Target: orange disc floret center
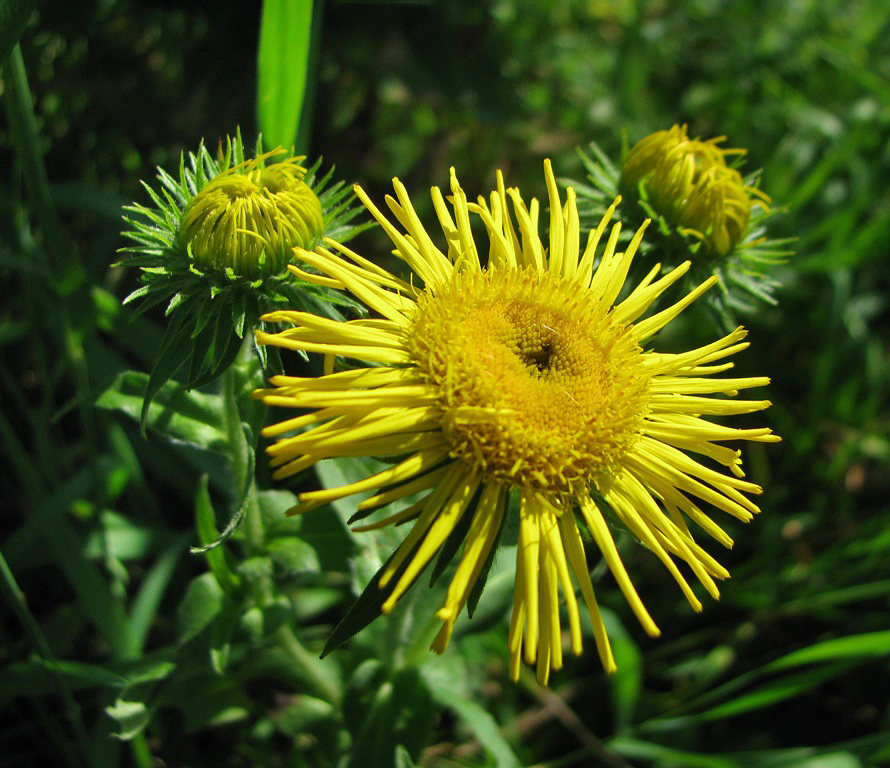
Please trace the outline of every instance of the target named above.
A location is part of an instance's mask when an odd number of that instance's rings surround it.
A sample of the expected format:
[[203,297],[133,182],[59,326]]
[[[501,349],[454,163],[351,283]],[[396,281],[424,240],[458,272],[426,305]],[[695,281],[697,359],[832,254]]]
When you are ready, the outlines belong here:
[[642,350],[631,338],[627,327],[614,324],[608,314],[572,283],[531,269],[509,273],[484,271],[459,275],[446,290],[422,295],[410,339],[413,358],[438,393],[443,412],[443,430],[452,447],[452,454],[493,477],[526,489],[537,489],[569,494],[595,483],[626,453],[636,439],[648,403],[648,380],[642,366]]

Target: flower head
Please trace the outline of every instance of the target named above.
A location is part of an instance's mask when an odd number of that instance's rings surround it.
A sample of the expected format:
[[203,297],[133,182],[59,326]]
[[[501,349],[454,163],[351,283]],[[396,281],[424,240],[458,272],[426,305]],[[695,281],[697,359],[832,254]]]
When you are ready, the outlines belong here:
[[[269,405],[311,409],[263,431],[278,440],[268,448],[278,480],[292,476],[331,456],[398,456],[391,467],[343,487],[302,493],[294,512],[302,513],[350,495],[369,491],[352,520],[364,519],[399,499],[408,506],[356,529],[366,530],[412,521],[410,532],[376,578],[384,613],[390,611],[438,552],[436,571],[463,546],[438,617],[444,622],[432,648],[444,651],[463,607],[472,608],[507,517],[516,515],[519,534],[513,610],[509,634],[512,677],[517,678],[521,659],[536,666],[541,683],[563,662],[561,592],[573,651],[581,653],[582,635],[577,586],[590,618],[602,666],[611,671],[615,664],[593,589],[584,538],[591,539],[646,631],[659,633],[625,570],[607,521],[621,525],[662,561],[696,611],[702,608],[679,566],[684,565],[716,598],[716,581],[729,575],[694,539],[695,527],[728,546],[732,541],[702,508],[707,504],[746,522],[759,510],[748,497],[761,489],[743,478],[739,451],[719,444],[728,440],[777,441],[767,428],[735,429],[713,423],[706,417],[753,412],[767,407],[766,400],[729,400],[740,390],[767,384],[765,377],[715,378],[733,365],[724,359],[746,347],[742,328],[700,348],[672,355],[649,350],[649,340],[715,282],[710,278],[676,303],[644,318],[655,301],[690,268],[688,261],[658,279],[659,265],[618,302],[645,225],[620,252],[618,223],[606,234],[614,204],[582,245],[574,190],[562,204],[549,162],[545,164],[550,210],[549,249],[537,233],[541,206],[499,183],[490,198],[469,202],[452,170],[450,207],[437,187],[431,194],[447,247],[442,251],[422,226],[401,183],[386,201],[398,227],[358,187],[356,191],[414,274],[405,282],[334,240],[300,257],[325,276],[315,278],[292,266],[293,273],[348,291],[377,314],[371,318],[339,323],[292,310],[269,313],[264,320],[292,326],[277,333],[258,333],[258,343],[327,355],[327,373],[319,378],[272,377],[270,388],[254,393]],[[475,243],[470,218],[482,221],[489,237],[485,253]],[[359,361],[359,367],[333,371],[337,357]],[[518,495],[518,512],[508,503]]]
[[779,283],[768,274],[768,267],[784,262],[791,240],[766,238],[766,221],[777,211],[759,188],[759,171],[743,177],[736,168],[745,150],[720,148],[723,137],[708,140],[688,139],[686,126],[675,126],[643,138],[628,151],[619,167],[593,142],[589,153],[578,151],[588,173],[587,183],[578,185],[579,206],[582,224],[594,226],[619,194],[627,201],[616,214],[626,228],[619,241],[624,243],[646,218],[653,221],[630,279],[636,279],[649,265],[648,256],[655,255],[669,269],[690,260],[691,266],[680,285],[686,291],[713,275],[719,278],[718,287],[703,299],[718,330],[725,332],[737,327],[736,315],[756,310],[763,303],[776,304],[773,294]]
[[324,233],[345,242],[364,227],[350,224],[360,210],[351,205],[352,192],[340,182],[331,183],[331,171],[318,178],[319,161],[307,169],[302,166],[303,157],[293,157],[281,148],[263,154],[258,140],[256,157],[248,160],[239,134],[222,145],[216,158],[202,144],[197,152],[181,157],[178,178],[159,168],[160,193],[144,184],[153,205],[134,204],[125,208],[127,229],[123,234],[134,244],[121,250],[131,255],[121,264],[141,269],[142,285],[125,299],[125,303],[141,299],[140,311],[164,302],[170,317],[144,400],[143,420],[156,390],[180,370],[187,371],[184,384],[190,388],[210,383],[231,364],[245,335],[260,325],[259,315],[276,306],[303,307],[317,311],[343,301],[342,293],[297,279],[284,268],[294,259],[294,247],[312,249]]
[[684,235],[692,236],[703,244],[709,252],[722,255],[731,252],[747,233],[750,211],[756,200],[765,205],[769,200],[759,189],[746,183],[739,172],[727,164],[726,156],[745,154],[743,149],[723,149],[717,146],[726,138],[722,137],[706,140],[688,139],[686,126],[674,125],[671,129],[656,132],[638,142],[628,153],[622,165],[620,182],[622,190],[631,195],[638,192],[654,211]]
[[281,274],[292,259],[294,247],[312,249],[324,231],[322,206],[317,196],[304,181],[306,170],[301,164],[302,157],[290,157],[268,166],[264,162],[281,152],[274,151],[236,165],[218,174],[191,199],[182,216],[179,238],[190,254],[195,267],[202,272],[230,275],[251,280]]

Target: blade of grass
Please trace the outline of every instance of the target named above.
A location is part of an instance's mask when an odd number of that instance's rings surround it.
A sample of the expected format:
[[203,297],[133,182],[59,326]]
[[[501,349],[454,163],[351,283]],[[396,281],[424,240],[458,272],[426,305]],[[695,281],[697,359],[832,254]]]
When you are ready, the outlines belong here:
[[295,144],[306,92],[311,44],[313,1],[309,0],[265,0],[263,4],[258,55],[258,80],[257,111],[258,123],[266,146],[270,148],[278,146],[289,148]]

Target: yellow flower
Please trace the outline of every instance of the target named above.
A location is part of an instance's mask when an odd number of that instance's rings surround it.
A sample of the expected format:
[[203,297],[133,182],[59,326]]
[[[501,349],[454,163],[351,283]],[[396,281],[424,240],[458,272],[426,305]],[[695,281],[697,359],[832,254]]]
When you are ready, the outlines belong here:
[[[642,626],[653,636],[659,631],[630,582],[603,512],[608,513],[662,561],[696,611],[702,607],[677,565],[682,562],[715,598],[715,581],[729,574],[695,542],[688,521],[729,547],[731,539],[701,508],[702,501],[746,522],[759,510],[746,495],[762,491],[742,477],[740,452],[718,444],[727,440],[775,441],[768,428],[731,429],[701,417],[747,413],[766,408],[768,401],[726,399],[742,389],[765,385],[767,378],[711,378],[733,366],[724,359],[746,347],[742,328],[704,347],[677,354],[658,353],[642,346],[714,283],[709,279],[678,302],[642,320],[654,301],[689,269],[689,261],[657,280],[659,266],[616,304],[645,225],[622,253],[616,250],[620,225],[613,226],[597,260],[597,252],[615,208],[615,203],[582,248],[574,190],[562,205],[549,161],[545,163],[550,210],[549,249],[538,236],[538,200],[525,204],[517,189],[505,189],[502,176],[490,198],[469,203],[452,170],[450,207],[437,187],[431,195],[448,248],[440,250],[422,226],[400,181],[394,180],[396,198],[386,197],[395,225],[357,188],[357,194],[387,233],[414,276],[406,282],[336,242],[298,256],[324,274],[314,276],[291,266],[303,279],[349,291],[378,315],[339,323],[302,312],[277,311],[263,319],[294,326],[275,334],[257,333],[258,343],[326,354],[326,374],[318,378],[272,377],[271,388],[254,393],[270,405],[312,410],[265,429],[265,436],[280,438],[268,448],[277,479],[289,477],[328,457],[398,455],[396,465],[344,487],[302,493],[294,512],[302,513],[352,494],[371,492],[357,507],[361,516],[418,493],[421,499],[387,518],[357,528],[363,530],[414,520],[411,530],[382,573],[378,586],[390,590],[382,609],[389,612],[433,557],[465,530],[463,550],[438,616],[444,623],[432,647],[441,653],[498,540],[512,491],[519,499],[515,594],[509,637],[512,677],[518,676],[521,659],[535,665],[540,683],[562,665],[560,591],[564,600],[572,651],[580,654],[583,639],[576,583],[591,620],[596,646],[605,670],[616,668],[593,588],[580,525],[584,525]],[[481,254],[471,230],[471,217],[482,219],[490,242]],[[335,356],[360,361],[365,366],[334,372]],[[730,469],[729,475],[693,460],[690,451]]]
[[770,199],[757,188],[746,184],[738,171],[726,164],[726,156],[745,154],[743,149],[722,149],[716,146],[726,138],[720,137],[705,141],[688,139],[686,126],[675,125],[670,129],[654,133],[637,143],[626,156],[621,169],[621,187],[625,194],[636,195],[642,181],[646,200],[653,210],[682,234],[691,236],[702,242],[713,254],[723,255],[731,252],[747,233],[750,211],[755,200],[765,206]]
[[218,174],[192,198],[182,216],[179,238],[188,251],[196,268],[203,272],[232,275],[250,280],[254,280],[283,273],[292,256],[294,247],[312,248],[324,232],[322,205],[317,196],[303,180],[306,170],[301,164],[303,157],[290,157],[266,166],[265,161],[281,154],[282,150],[278,149],[232,167]]

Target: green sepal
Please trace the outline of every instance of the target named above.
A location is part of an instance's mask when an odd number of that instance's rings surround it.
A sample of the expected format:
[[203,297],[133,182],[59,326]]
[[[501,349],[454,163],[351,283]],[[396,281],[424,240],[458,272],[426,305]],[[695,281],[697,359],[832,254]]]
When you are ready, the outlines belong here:
[[189,354],[193,344],[190,331],[186,326],[189,316],[184,313],[178,313],[172,319],[166,330],[155,362],[147,383],[139,421],[141,430],[144,436],[150,406],[154,397],[161,388],[165,384],[180,370],[189,358]]
[[465,540],[469,531],[472,520],[475,515],[482,493],[482,486],[480,485],[461,517],[441,547],[437,558],[430,575],[430,587],[434,586],[438,579],[453,560],[458,550]]
[[[443,461],[401,482],[396,483],[384,486],[379,489],[379,493],[383,493],[388,492],[413,482],[424,476],[441,468],[452,459],[446,457]],[[375,512],[390,505],[392,501],[358,510],[350,516],[346,523],[350,525],[366,518]],[[384,457],[379,460],[395,463],[402,460],[408,456],[403,456],[394,461],[392,457]]]
[[418,541],[384,588],[380,586],[380,579],[390,563],[402,547],[397,548],[376,573],[362,593],[349,609],[344,617],[335,627],[328,639],[321,654],[321,659],[345,643],[382,614],[382,606],[393,592],[401,577],[412,561],[423,542]]
[[468,597],[467,604],[467,613],[470,619],[474,615],[494,562],[499,546],[502,533],[504,529],[508,514],[507,509],[502,516],[501,523],[485,561],[473,586]]

